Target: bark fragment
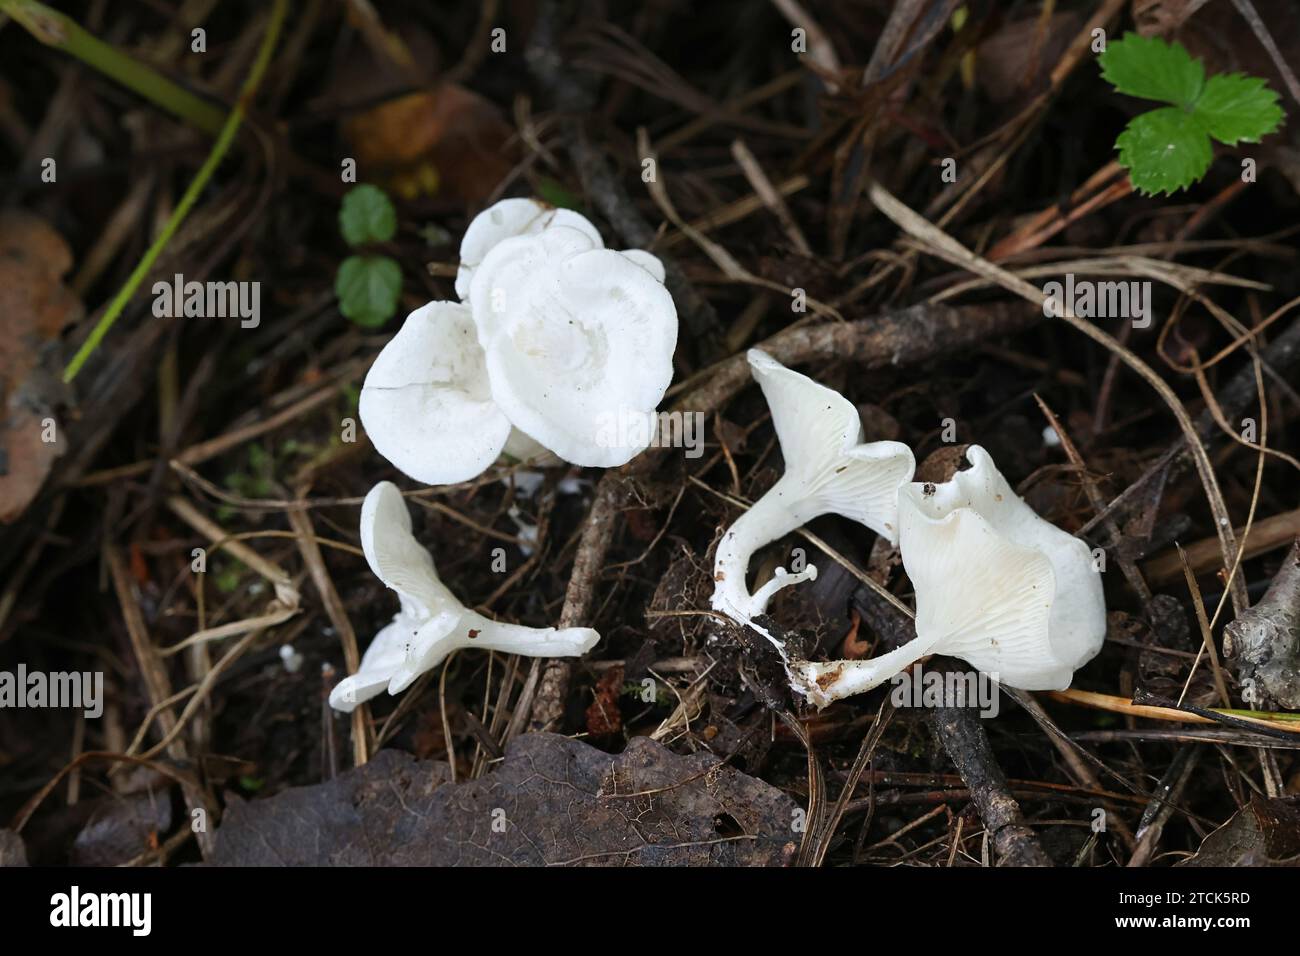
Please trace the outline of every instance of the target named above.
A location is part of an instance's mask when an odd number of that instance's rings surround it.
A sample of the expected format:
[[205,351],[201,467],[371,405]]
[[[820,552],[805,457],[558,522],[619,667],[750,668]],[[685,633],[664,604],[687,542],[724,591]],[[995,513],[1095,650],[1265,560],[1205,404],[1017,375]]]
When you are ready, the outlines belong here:
[[1235,665],[1245,691],[1245,699],[1252,703],[1275,703],[1283,709],[1294,710],[1300,708],[1300,539],[1297,539],[1263,598],[1225,628],[1224,653]]

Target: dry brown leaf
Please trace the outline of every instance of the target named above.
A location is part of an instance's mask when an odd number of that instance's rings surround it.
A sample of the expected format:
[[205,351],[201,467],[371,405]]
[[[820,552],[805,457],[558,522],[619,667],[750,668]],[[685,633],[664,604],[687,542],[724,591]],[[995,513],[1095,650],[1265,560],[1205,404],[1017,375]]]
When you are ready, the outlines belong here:
[[646,737],[634,738],[622,754],[608,755],[578,740],[544,733],[524,735],[509,743],[504,760],[483,778],[452,784],[445,763],[417,760],[393,750],[381,750],[370,762],[320,785],[293,788],[265,799],[248,802],[233,798],[223,818],[212,863],[219,866],[523,866],[787,866],[798,840],[793,801],[776,787],[740,772],[705,752],[682,757]]
[[344,129],[361,170],[382,175],[396,192],[409,198],[422,192],[438,192],[476,205],[488,197],[513,165],[505,149],[512,130],[496,107],[487,100],[455,84],[443,83],[430,92],[417,92],[389,100],[348,120]]
[[1268,799],[1255,795],[1247,805],[1222,826],[1207,836],[1196,854],[1180,862],[1178,866],[1239,867],[1246,866],[1293,866],[1300,863],[1300,798],[1290,797]]
[[59,376],[59,334],[83,315],[80,301],[61,281],[72,265],[72,252],[61,236],[39,217],[18,209],[0,213],[0,391],[4,412],[0,427],[0,523],[10,523],[19,517],[37,494],[55,460],[67,447],[60,422],[49,426],[64,393]]

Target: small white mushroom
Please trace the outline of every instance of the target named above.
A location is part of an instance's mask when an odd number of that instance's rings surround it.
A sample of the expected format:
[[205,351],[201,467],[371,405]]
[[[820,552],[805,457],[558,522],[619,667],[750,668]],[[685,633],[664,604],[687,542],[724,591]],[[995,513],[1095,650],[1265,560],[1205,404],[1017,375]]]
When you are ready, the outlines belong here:
[[401,608],[392,622],[378,633],[363,657],[358,672],[336,685],[328,699],[334,709],[347,712],[386,689],[391,694],[400,693],[422,673],[431,669],[457,649],[475,647],[534,657],[582,656],[599,641],[599,633],[589,628],[535,628],[496,622],[465,607],[439,580],[430,552],[414,539],[409,512],[397,487],[383,481],[370,490],[363,503],[360,523],[363,551],[373,573],[398,594]]
[[279,650],[279,654],[285,670],[288,674],[295,674],[300,670],[304,660],[304,656],[295,649],[292,644],[282,644]]
[[1041,518],[1013,491],[983,448],[973,444],[965,453],[972,466],[944,484],[911,483],[899,495],[902,559],[916,594],[916,638],[896,650],[869,660],[794,663],[795,689],[817,706],[876,687],[924,656],[937,653],[959,657],[1008,686],[1029,690],[1058,690],[1068,687],[1075,671],[1100,651],[1106,630],[1105,604],[1100,575],[1087,544]]
[[794,574],[778,568],[773,579],[751,596],[745,580],[752,552],[823,514],[837,513],[863,524],[894,543],[898,537],[898,489],[912,477],[915,464],[911,450],[899,442],[885,441],[863,444],[860,416],[854,406],[839,394],[786,367],[761,350],[751,349],[747,355],[754,376],[759,383],[769,406],[785,464],[783,477],[725,532],[716,549],[712,608],[741,623],[750,623],[753,617],[764,612],[772,596],[783,587],[817,577],[815,565]]
[[365,378],[359,401],[359,414],[367,433],[378,452],[407,475],[429,484],[443,484],[469,480],[484,471],[501,453],[511,435],[512,424],[492,399],[483,356],[468,306],[457,303],[432,302],[411,313],[399,331],[383,349]]
[[603,240],[594,225],[580,214],[570,210],[554,207],[530,198],[512,198],[502,200],[482,211],[471,221],[462,240],[460,251],[460,264],[455,283],[456,294],[463,300],[468,300],[474,273],[490,250],[504,239],[526,235],[537,235],[554,226],[571,228],[585,234],[590,240],[589,248],[603,248]]
[[657,422],[655,411],[671,380],[678,325],[674,302],[662,284],[643,262],[609,249],[580,249],[587,238],[573,230],[555,226],[541,235],[503,240],[488,254],[472,280],[471,301],[494,400],[514,425],[566,461],[585,466],[621,466],[651,443]]

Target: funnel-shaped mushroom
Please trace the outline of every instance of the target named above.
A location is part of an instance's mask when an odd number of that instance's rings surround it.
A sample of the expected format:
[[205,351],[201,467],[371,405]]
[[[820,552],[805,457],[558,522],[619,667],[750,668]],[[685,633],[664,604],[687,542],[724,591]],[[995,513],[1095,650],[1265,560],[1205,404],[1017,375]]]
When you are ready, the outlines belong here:
[[376,450],[407,475],[432,485],[465,481],[481,473],[498,457],[511,435],[511,423],[492,399],[485,363],[468,306],[447,302],[432,302],[411,313],[399,331],[383,349],[365,378],[359,401],[359,415]]
[[655,434],[655,410],[670,383],[678,322],[673,300],[647,263],[648,253],[638,257],[604,249],[583,248],[588,238],[573,229],[554,227],[541,234],[503,240],[488,254],[474,276],[470,294],[475,322],[483,349],[493,398],[513,424],[563,459],[581,466],[621,466],[649,445]]
[[365,653],[358,672],[339,683],[330,694],[330,706],[345,713],[387,689],[391,695],[399,693],[458,648],[476,647],[535,657],[581,656],[598,642],[599,634],[590,628],[534,628],[496,622],[465,607],[439,580],[431,554],[413,538],[410,514],[396,486],[383,481],[370,490],[363,504],[360,525],[363,550],[373,573],[398,594],[401,608],[391,623],[380,631]]
[[747,359],[768,403],[782,451],[785,471],[781,479],[725,532],[716,550],[712,608],[744,624],[763,612],[772,596],[784,586],[817,577],[814,565],[794,574],[778,568],[775,577],[751,596],[745,583],[750,558],[755,550],[824,514],[835,512],[867,526],[892,542],[898,539],[898,489],[911,478],[915,465],[911,450],[899,442],[885,441],[863,444],[860,417],[855,407],[839,394],[786,367],[759,349],[750,349]]
[[875,659],[819,663],[803,662],[792,665],[796,689],[817,706],[876,687],[925,655],[940,653],[959,657],[1008,686],[1029,690],[1065,689],[1075,671],[1099,652],[1106,630],[1104,594],[1088,545],[1039,517],[1011,488],[982,447],[973,444],[965,454],[973,467],[943,484],[911,483],[899,493],[902,561],[916,592],[916,639]]
[[579,213],[566,209],[556,208],[530,198],[511,198],[502,200],[482,211],[471,221],[462,240],[460,251],[460,264],[455,283],[456,294],[463,300],[469,299],[472,280],[476,270],[491,249],[503,240],[517,236],[538,235],[553,227],[564,227],[576,230],[586,235],[590,242],[587,248],[603,248],[603,240],[594,225]]

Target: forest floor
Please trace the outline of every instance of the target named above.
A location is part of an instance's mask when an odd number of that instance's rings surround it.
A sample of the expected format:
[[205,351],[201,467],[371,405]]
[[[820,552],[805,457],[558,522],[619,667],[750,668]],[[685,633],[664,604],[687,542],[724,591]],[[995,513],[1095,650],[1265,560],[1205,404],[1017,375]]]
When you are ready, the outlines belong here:
[[[126,90],[90,53],[18,2],[0,2],[0,131],[5,203],[0,218],[0,385],[6,401],[0,495],[0,671],[101,672],[102,714],[63,708],[0,709],[0,824],[0,849],[46,863],[252,862],[259,850],[241,835],[315,801],[331,808],[389,778],[413,787],[512,789],[528,828],[573,827],[541,859],[514,845],[515,861],[1093,866],[1264,863],[1300,854],[1300,722],[1225,648],[1224,633],[1298,558],[1300,488],[1300,244],[1300,40],[1290,2],[959,3],[954,0],[606,4],[306,2],[291,4],[172,2],[65,4],[69,17],[166,81]],[[904,441],[915,450],[919,480],[945,481],[977,443],[1038,513],[1105,556],[1107,643],[1064,693],[1003,691],[991,720],[960,706],[898,706],[887,686],[815,711],[790,694],[770,645],[709,611],[717,538],[783,471],[769,412],[743,358],[753,345],[844,395],[860,409],[867,440]],[[357,420],[364,374],[409,310],[454,295],[459,241],[474,213],[509,195],[580,209],[615,248],[647,248],[665,261],[680,323],[675,380],[664,403],[703,422],[702,447],[654,449],[620,469],[493,467],[470,483],[426,488],[377,455]],[[558,664],[484,651],[461,651],[402,693],[338,715],[325,700],[398,607],[359,549],[359,502],[379,480],[400,486],[443,582],[469,606],[511,623],[593,626],[603,639],[583,660]],[[1116,161],[1115,138],[1148,104],[1117,92],[1098,72],[1095,30],[1177,39],[1213,73],[1248,72],[1277,91],[1289,122],[1259,143],[1219,146],[1203,179],[1183,192],[1143,196]],[[800,549],[822,574],[779,595],[769,615],[814,660],[873,656],[906,639],[912,592],[896,549],[850,520],[828,515],[761,551],[750,570],[762,581]],[[397,208],[397,233],[378,248],[402,269],[396,317],[368,328],[341,315],[334,276],[350,250],[337,221],[352,181],[382,186]],[[1066,277],[1150,284],[1149,319],[1046,317],[1043,286]],[[184,280],[259,283],[258,321],[158,315],[154,283]],[[657,793],[638,853],[606,854],[629,821],[604,804],[605,783],[625,772]],[[69,384],[63,370],[143,262],[142,282]],[[173,235],[164,235],[237,103],[243,120]],[[591,783],[581,801],[530,790],[520,760]],[[314,863],[353,858],[355,834],[342,825]],[[1300,578],[1268,600],[1300,618]],[[370,846],[370,862],[408,861],[409,846]],[[700,851],[654,857],[680,828]],[[922,666],[940,675],[965,665],[933,657]],[[478,826],[447,805],[446,828]]]

